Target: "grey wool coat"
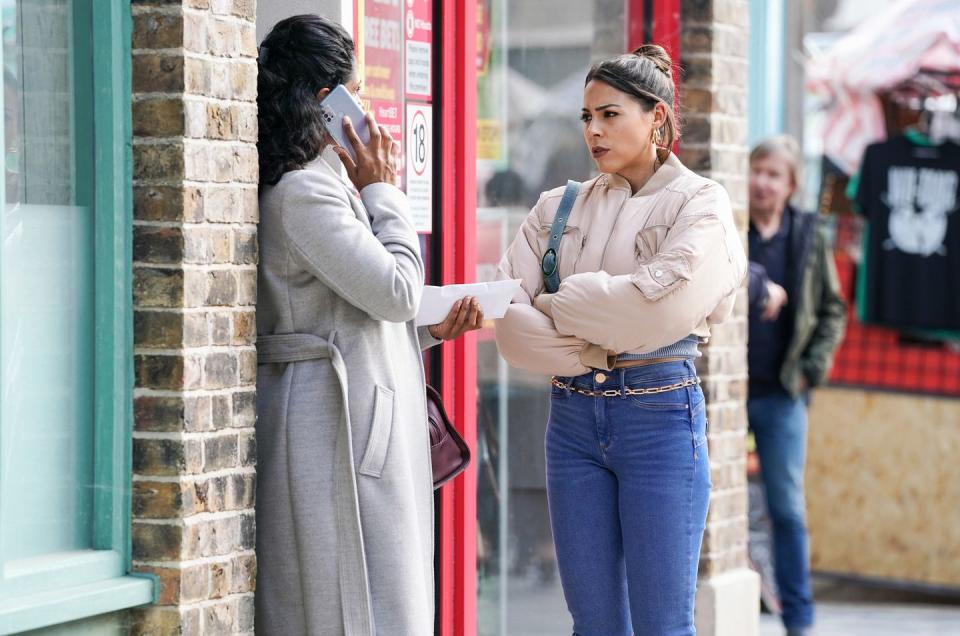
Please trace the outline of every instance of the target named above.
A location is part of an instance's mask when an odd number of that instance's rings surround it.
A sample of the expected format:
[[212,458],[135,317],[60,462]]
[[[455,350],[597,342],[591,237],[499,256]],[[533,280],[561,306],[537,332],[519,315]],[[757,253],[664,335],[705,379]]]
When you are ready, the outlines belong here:
[[424,270],[405,195],[391,184],[367,185],[359,195],[344,178],[338,160],[327,153],[304,168],[286,173],[276,185],[260,189],[260,261],[257,304],[258,352],[257,442],[258,446],[256,633],[268,636],[420,636],[434,632],[433,501],[421,347],[438,342],[413,325],[424,283]]

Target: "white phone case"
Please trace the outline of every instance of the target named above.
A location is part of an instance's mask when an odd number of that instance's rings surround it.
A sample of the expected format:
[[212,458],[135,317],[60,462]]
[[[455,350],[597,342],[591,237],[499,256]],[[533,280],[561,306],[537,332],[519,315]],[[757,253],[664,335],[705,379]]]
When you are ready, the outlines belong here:
[[325,127],[337,144],[347,150],[351,157],[356,161],[356,155],[344,131],[342,121],[344,116],[349,116],[355,131],[364,145],[368,144],[370,140],[369,130],[364,113],[360,105],[345,86],[337,85],[321,102],[322,117]]

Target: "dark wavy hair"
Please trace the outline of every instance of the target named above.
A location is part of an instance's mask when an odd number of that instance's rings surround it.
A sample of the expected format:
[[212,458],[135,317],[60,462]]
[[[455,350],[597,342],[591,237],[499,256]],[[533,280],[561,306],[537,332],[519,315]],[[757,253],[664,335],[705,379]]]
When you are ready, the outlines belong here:
[[276,24],[260,45],[258,60],[258,148],[261,185],[274,185],[288,171],[298,169],[317,157],[322,149],[325,134],[317,94],[323,88],[333,88],[350,80],[355,68],[354,43],[351,37],[339,24],[318,15],[307,14],[289,17]]
[[660,147],[669,149],[680,136],[680,128],[675,107],[675,90],[672,71],[672,60],[664,48],[655,44],[644,44],[631,53],[621,55],[599,62],[592,67],[586,76],[585,85],[592,80],[601,81],[618,90],[630,95],[639,101],[645,112],[652,110],[657,102],[663,102],[667,107],[667,120],[664,125],[664,133]]

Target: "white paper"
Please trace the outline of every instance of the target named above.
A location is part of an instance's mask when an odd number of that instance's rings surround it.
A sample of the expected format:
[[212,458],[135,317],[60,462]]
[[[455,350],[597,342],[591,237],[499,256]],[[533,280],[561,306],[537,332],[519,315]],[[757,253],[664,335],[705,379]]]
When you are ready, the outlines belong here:
[[431,325],[441,323],[448,315],[455,302],[466,296],[476,297],[484,314],[484,319],[498,319],[503,317],[515,293],[519,289],[521,280],[516,279],[491,282],[441,286],[425,286],[416,320],[417,325]]

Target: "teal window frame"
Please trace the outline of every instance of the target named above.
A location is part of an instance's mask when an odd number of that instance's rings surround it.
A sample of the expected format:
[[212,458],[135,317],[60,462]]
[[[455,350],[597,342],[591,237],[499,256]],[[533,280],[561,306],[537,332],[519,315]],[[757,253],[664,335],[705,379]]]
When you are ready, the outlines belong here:
[[[93,104],[94,131],[78,131],[94,148],[93,198],[95,213],[94,243],[95,335],[93,475],[93,549],[53,555],[5,565],[0,554],[0,634],[9,634],[63,623],[157,601],[158,585],[154,576],[131,573],[131,515],[133,396],[132,243],[131,4],[120,0],[76,0],[77,21],[91,26],[92,93],[80,102]],[[77,68],[78,74],[91,76],[91,69]]]

